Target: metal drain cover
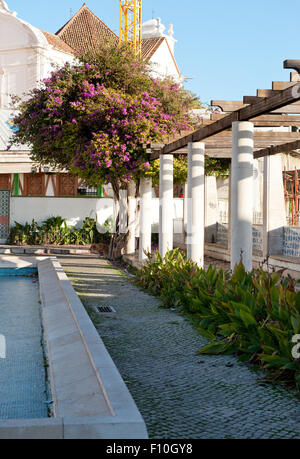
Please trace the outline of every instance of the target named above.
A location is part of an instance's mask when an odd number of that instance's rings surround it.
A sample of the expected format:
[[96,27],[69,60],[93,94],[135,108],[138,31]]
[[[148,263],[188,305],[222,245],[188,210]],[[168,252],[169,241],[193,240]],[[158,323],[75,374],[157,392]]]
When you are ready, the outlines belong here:
[[116,313],[116,311],[113,307],[109,306],[98,306],[100,307],[96,307],[96,311],[100,313]]

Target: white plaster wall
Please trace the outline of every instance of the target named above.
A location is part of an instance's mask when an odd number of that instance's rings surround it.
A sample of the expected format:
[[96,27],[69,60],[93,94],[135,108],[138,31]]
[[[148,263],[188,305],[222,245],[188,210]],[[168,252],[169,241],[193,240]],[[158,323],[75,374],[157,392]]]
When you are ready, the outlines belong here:
[[10,104],[10,95],[12,94],[20,96],[37,86],[38,82],[49,75],[53,69],[52,64],[62,65],[64,62],[73,60],[73,56],[66,53],[57,51],[50,45],[41,31],[27,23],[15,17],[13,14],[0,10],[0,108],[8,108]]
[[[68,225],[73,226],[80,226],[83,220],[87,217],[96,218],[100,225],[104,224],[106,220],[113,216],[114,199],[105,198],[100,199],[94,198],[83,198],[35,197],[11,197],[11,204],[10,223],[13,227],[15,221],[22,224],[26,222],[31,222],[34,218],[39,224],[48,218],[54,216],[61,216],[67,220]],[[159,218],[159,199],[156,198],[152,200],[152,223],[158,230]],[[174,199],[174,219],[179,221],[183,219],[183,199]]]
[[[52,64],[63,65],[65,62],[74,60],[71,56],[66,54],[57,52],[47,45],[46,49],[42,49],[34,47],[26,49],[12,50],[0,50],[0,67],[1,71],[0,88],[0,108],[9,108],[11,100],[10,95],[17,95],[21,97],[35,87],[37,87],[40,81],[50,75],[54,68]],[[1,21],[0,26],[1,29]]]
[[264,244],[265,256],[270,255],[277,255],[282,253],[283,243],[283,230],[286,225],[286,210],[284,194],[284,189],[282,169],[282,163],[280,154],[273,156],[264,157]]
[[[179,225],[180,229],[180,233],[182,229],[183,209],[183,199],[177,198],[176,197],[173,201],[173,210],[174,220],[175,222],[180,220],[180,224]],[[156,231],[154,232],[158,232],[159,228],[159,205],[160,203],[159,198],[156,198],[152,199],[152,225],[155,227],[152,229]],[[177,227],[176,223],[174,223],[174,226]]]
[[100,225],[104,224],[106,220],[113,215],[113,199],[83,198],[54,198],[48,197],[44,198],[34,197],[11,197],[10,223],[12,227],[15,221],[22,224],[26,222],[31,222],[33,218],[40,224],[49,217],[60,216],[67,220],[68,225],[80,227],[83,221],[87,217],[96,218]]
[[[174,226],[174,230],[175,234],[181,234],[183,229],[183,223],[182,225],[184,213],[184,200],[180,198],[174,198],[173,203]],[[152,198],[152,233],[159,233],[159,208],[160,202],[159,198]],[[137,218],[136,237],[140,236],[139,235],[139,218]]]
[[166,39],[158,49],[155,53],[150,60],[151,65],[152,63],[153,72],[152,72],[155,77],[164,77],[168,76],[173,77],[176,81],[181,82],[180,76],[167,44]]

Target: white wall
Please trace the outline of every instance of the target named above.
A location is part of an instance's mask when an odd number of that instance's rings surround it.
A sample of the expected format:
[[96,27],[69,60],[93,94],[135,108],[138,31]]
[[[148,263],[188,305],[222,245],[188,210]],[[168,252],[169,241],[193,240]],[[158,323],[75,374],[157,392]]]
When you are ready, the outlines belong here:
[[43,33],[38,29],[16,17],[9,12],[0,8],[0,108],[9,108],[11,94],[20,96],[37,86],[38,82],[50,74],[53,69],[52,64],[55,63],[61,65],[67,61],[71,62],[74,59],[72,55],[55,50],[48,42]]
[[166,39],[161,45],[160,45],[158,49],[150,60],[150,63],[152,63],[153,75],[155,77],[167,77],[165,76],[173,77],[176,81],[181,82],[181,78],[176,65],[169,48]]
[[41,198],[37,197],[11,197],[10,222],[12,227],[15,221],[21,224],[27,222],[31,222],[34,218],[39,224],[50,217],[60,216],[67,220],[68,225],[73,226],[80,226],[86,217],[96,218],[100,225],[104,224],[106,220],[113,215],[113,199],[81,198],[57,198],[45,197]]
[[[30,223],[33,219],[40,224],[50,217],[60,216],[67,220],[68,225],[73,226],[80,226],[86,217],[90,217],[96,219],[100,225],[104,224],[106,220],[113,216],[114,200],[107,198],[83,198],[35,197],[12,197],[10,205],[10,225],[13,226],[15,221],[21,224]],[[180,234],[182,230],[183,208],[183,199],[174,199],[174,210],[175,230]],[[152,199],[152,217],[153,231],[158,232],[159,226],[159,198]]]
[[[174,198],[173,203],[174,228],[174,229],[176,233],[181,233],[182,231],[183,208],[183,199],[179,198]],[[152,231],[155,233],[159,233],[159,205],[160,201],[159,198],[153,198],[152,201]],[[137,228],[136,236],[137,235],[138,237],[139,233],[139,228]]]

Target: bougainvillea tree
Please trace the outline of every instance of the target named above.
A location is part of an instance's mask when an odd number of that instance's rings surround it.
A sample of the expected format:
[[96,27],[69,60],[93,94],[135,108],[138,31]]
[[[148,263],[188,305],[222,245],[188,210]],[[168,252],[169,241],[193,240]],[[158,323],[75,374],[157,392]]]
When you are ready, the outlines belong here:
[[164,138],[179,131],[191,129],[194,121],[190,117],[188,112],[194,98],[178,84],[171,80],[151,79],[148,64],[134,57],[126,47],[121,48],[109,45],[93,54],[85,55],[74,65],[67,64],[62,68],[54,71],[50,78],[45,79],[41,87],[32,91],[27,99],[19,104],[20,114],[13,120],[18,127],[14,142],[32,144],[32,158],[41,164],[49,164],[62,168],[66,168],[92,184],[111,183],[116,194],[120,186],[145,174],[150,167],[148,156],[143,145],[153,142],[162,142]]
[[117,199],[120,187],[125,187],[127,183],[151,172],[151,166],[145,148],[145,144],[164,141],[170,135],[193,128],[195,120],[188,114],[196,99],[179,84],[170,79],[161,80],[151,76],[151,69],[147,63],[133,55],[130,49],[125,46],[117,48],[113,42],[96,51],[77,58],[74,64],[65,64],[62,68],[57,69],[22,101],[15,101],[19,113],[13,120],[18,129],[15,133],[14,143],[30,144],[32,149],[32,159],[39,163],[69,170],[83,179],[91,185],[112,184],[114,192]]

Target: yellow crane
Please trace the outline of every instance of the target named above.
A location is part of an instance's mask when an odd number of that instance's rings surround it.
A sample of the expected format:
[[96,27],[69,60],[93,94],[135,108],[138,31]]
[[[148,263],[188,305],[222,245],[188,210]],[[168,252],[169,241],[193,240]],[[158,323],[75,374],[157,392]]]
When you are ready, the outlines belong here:
[[119,0],[120,9],[119,26],[119,40],[120,44],[124,42],[128,43],[133,49],[136,55],[141,55],[142,37],[141,38],[142,30],[142,0]]

